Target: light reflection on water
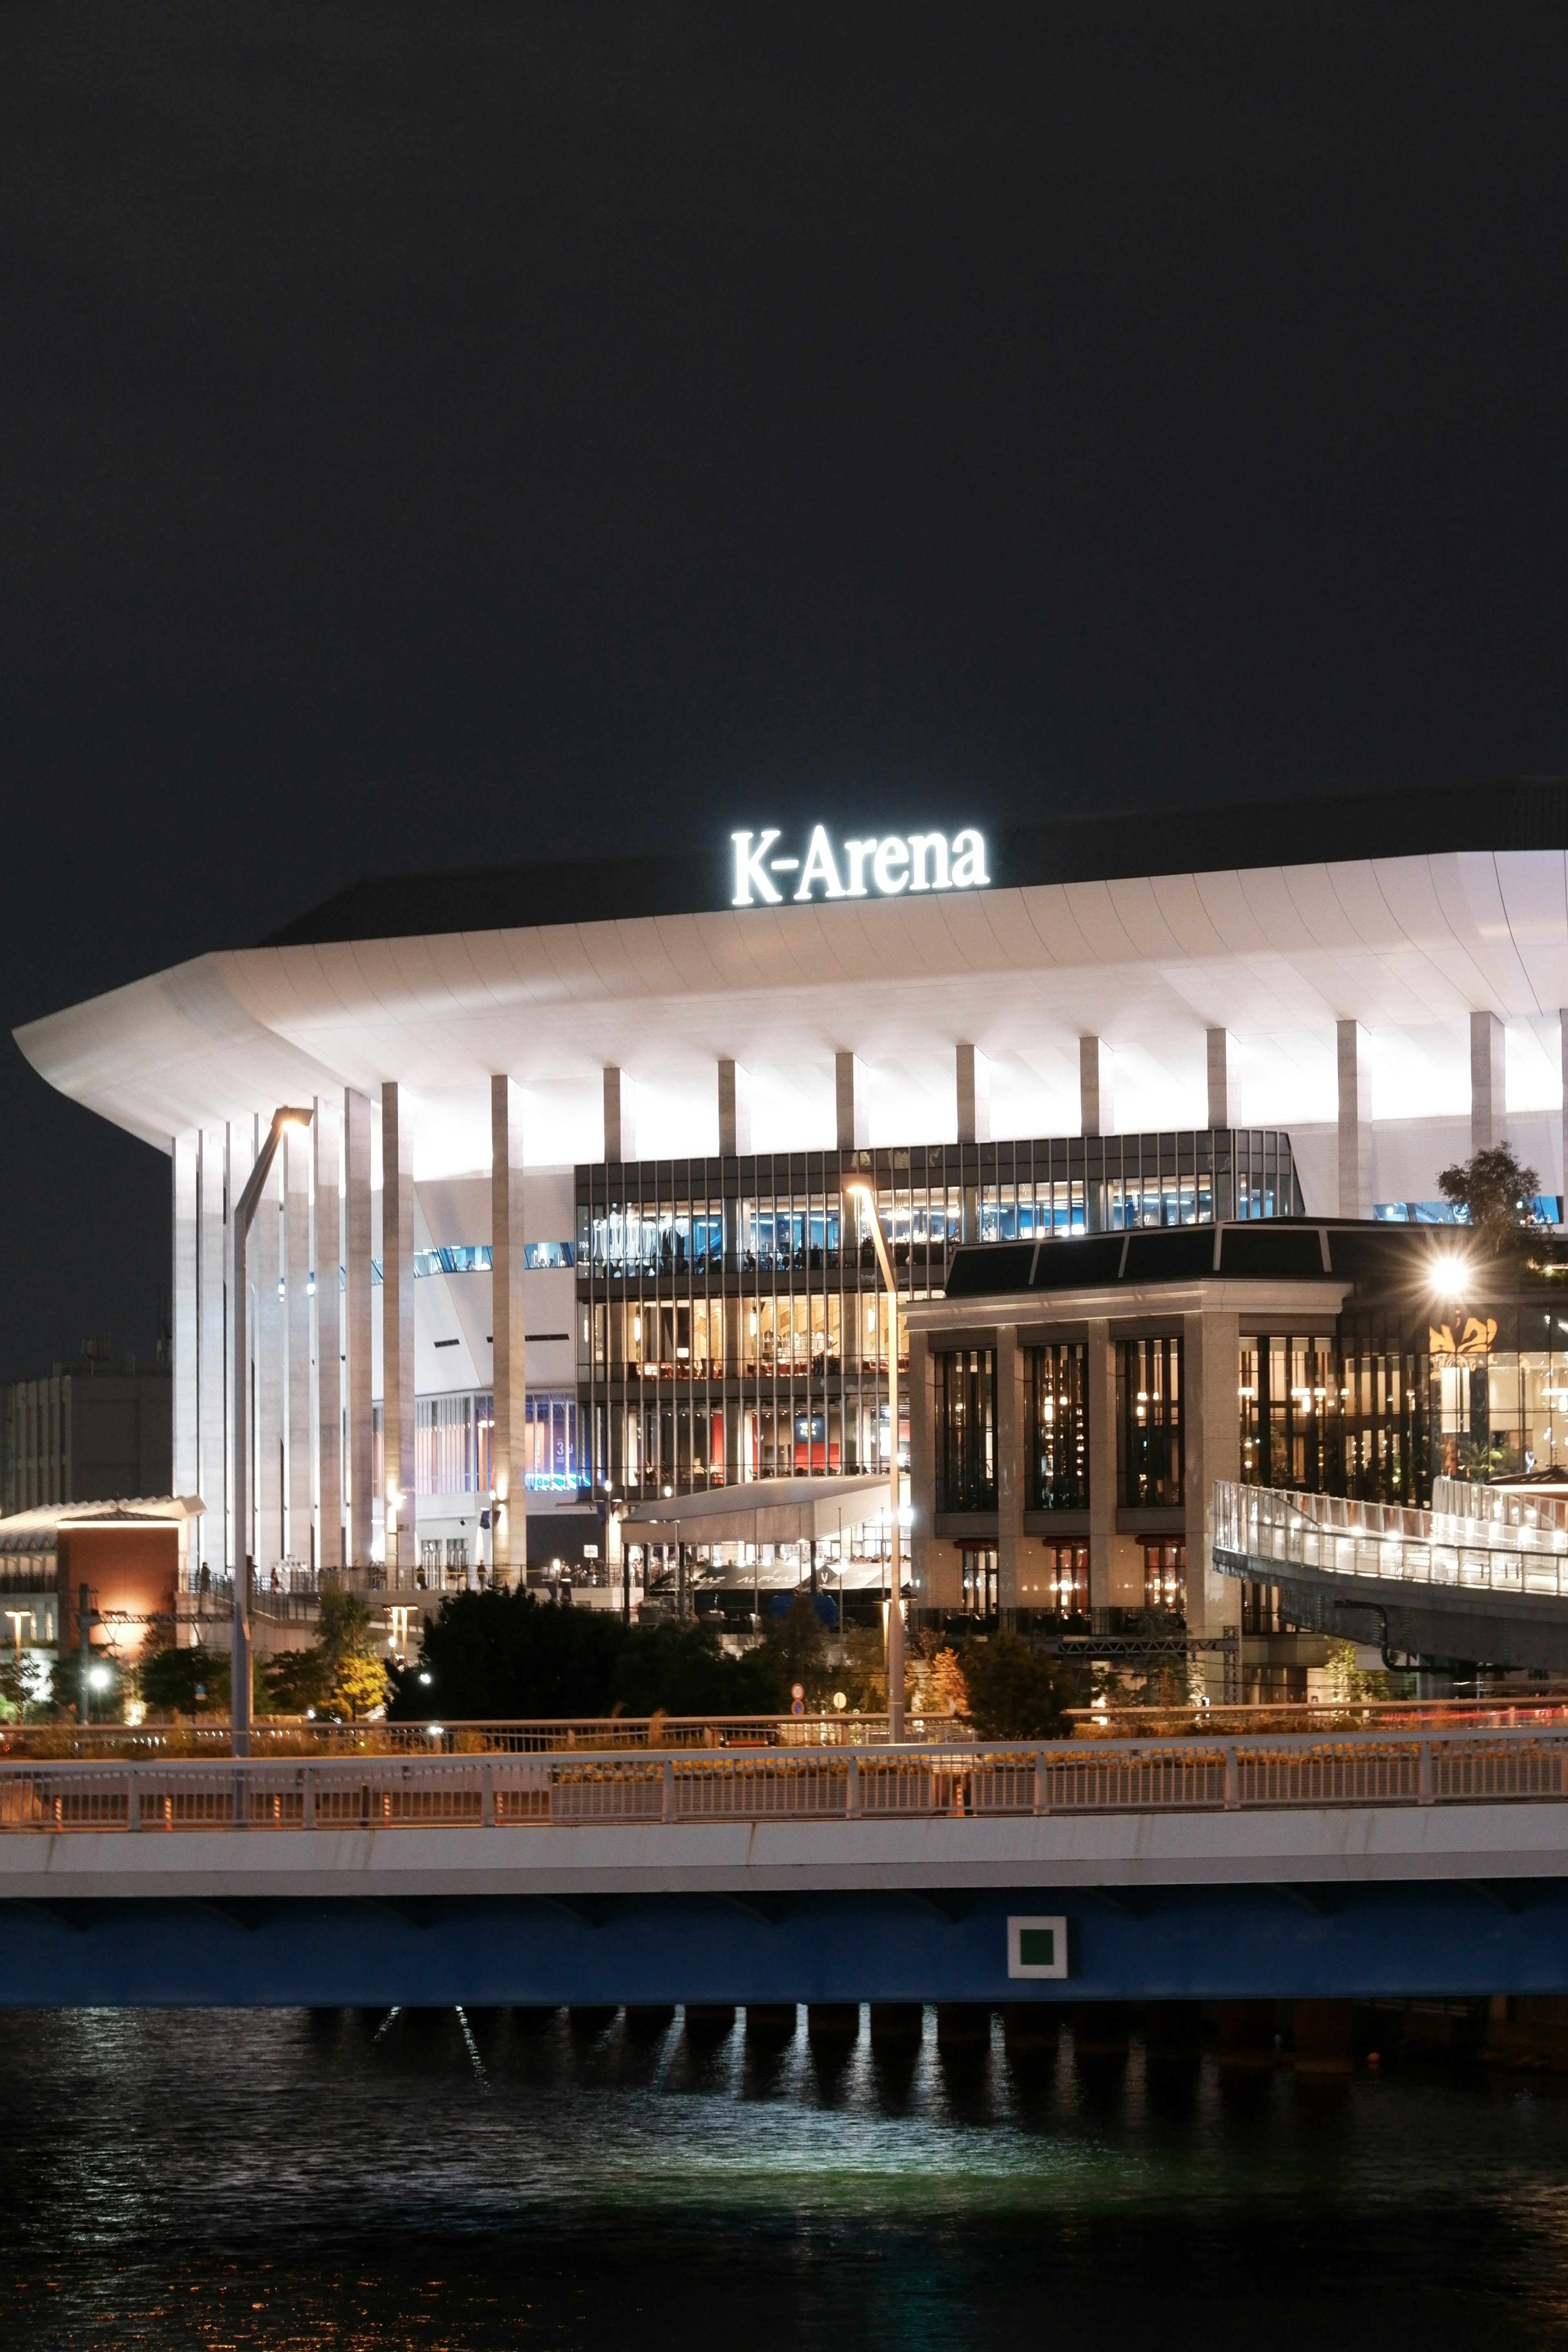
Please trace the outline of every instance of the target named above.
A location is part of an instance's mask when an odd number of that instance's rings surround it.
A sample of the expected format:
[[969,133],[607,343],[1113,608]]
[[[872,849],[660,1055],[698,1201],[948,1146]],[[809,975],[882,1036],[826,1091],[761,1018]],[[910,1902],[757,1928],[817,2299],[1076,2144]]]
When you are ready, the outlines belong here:
[[1556,2345],[1568,2336],[1568,2101],[1540,2081],[1476,2073],[1331,2081],[1221,2074],[1211,2054],[1186,2065],[1078,2065],[1071,2049],[1010,2053],[995,2023],[989,2043],[939,2053],[930,2023],[922,2043],[757,2046],[740,2027],[715,2041],[511,2012],[97,2012],[0,2018],[0,2310],[6,2342],[68,2346],[451,2346],[679,2340],[696,2352],[737,2341],[1006,2347],[1059,2341],[1360,2346]]

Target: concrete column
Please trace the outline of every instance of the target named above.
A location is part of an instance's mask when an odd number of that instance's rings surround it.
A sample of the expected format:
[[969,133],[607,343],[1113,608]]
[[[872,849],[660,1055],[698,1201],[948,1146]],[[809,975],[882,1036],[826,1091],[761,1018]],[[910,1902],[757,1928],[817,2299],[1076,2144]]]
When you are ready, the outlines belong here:
[[[1563,1150],[1563,1181],[1564,1194],[1568,1197],[1568,1009],[1561,1009],[1560,1013],[1561,1064],[1563,1080],[1563,1104],[1562,1117],[1562,1137]],[[1565,1213],[1568,1213],[1568,1202],[1565,1202]]]
[[229,1369],[226,1341],[227,1179],[227,1138],[225,1127],[204,1129],[200,1140],[199,1237],[199,1340],[200,1360],[198,1489],[205,1507],[195,1530],[200,1559],[211,1570],[221,1570],[230,1556],[226,1548],[228,1388]]
[[1140,1610],[1144,1600],[1142,1553],[1137,1539],[1117,1531],[1119,1492],[1117,1412],[1117,1345],[1107,1319],[1090,1319],[1089,1324],[1089,1609]]
[[517,1082],[505,1075],[491,1075],[491,1203],[493,1370],[492,1478],[496,1501],[492,1532],[492,1558],[496,1580],[512,1586],[525,1581],[527,1562],[526,1433],[526,1327],[524,1285],[524,1142],[522,1093]]
[[726,1158],[748,1155],[752,1151],[752,1083],[750,1072],[731,1059],[721,1058],[718,1065],[718,1083],[720,1155]]
[[292,1129],[284,1139],[285,1225],[286,1427],[285,1552],[289,1559],[313,1564],[312,1465],[313,1416],[310,1375],[312,1302],[310,1294],[310,1164],[313,1147],[309,1129]]
[[1373,1210],[1372,1132],[1369,1066],[1365,1033],[1355,1020],[1340,1020],[1337,1024],[1339,1215],[1348,1218],[1371,1218]]
[[1089,1487],[1089,1604],[1091,1611],[1110,1606],[1116,1536],[1117,1474],[1115,1352],[1107,1318],[1092,1318],[1088,1324],[1088,1397]]
[[635,1094],[634,1083],[621,1068],[606,1066],[603,1072],[605,1161],[626,1162],[637,1159]]
[[381,1103],[383,1183],[383,1384],[384,1553],[387,1566],[408,1571],[416,1562],[414,1215],[411,1134],[407,1111],[396,1081],[383,1081]]
[[1235,1482],[1240,1477],[1239,1319],[1237,1314],[1204,1310],[1184,1315],[1183,1402],[1184,1496],[1188,1631],[1198,1635],[1217,1635],[1227,1622],[1239,1623],[1239,1587],[1216,1574],[1212,1564],[1213,1539],[1212,1488],[1215,1479]]
[[910,1490],[912,1511],[910,1551],[913,1611],[921,1612],[957,1607],[963,1600],[959,1555],[949,1542],[936,1538],[934,1524],[937,1443],[936,1418],[936,1367],[928,1332],[911,1330],[909,1335],[909,1389],[910,1424]]
[[1470,1015],[1471,1152],[1493,1149],[1506,1141],[1505,1025],[1494,1013],[1472,1011]]
[[1108,1045],[1100,1037],[1091,1035],[1079,1038],[1080,1071],[1080,1131],[1085,1137],[1115,1133],[1113,1055]]
[[352,1088],[345,1090],[343,1118],[344,1163],[344,1297],[347,1402],[346,1495],[349,1562],[357,1568],[370,1565],[373,1531],[373,1445],[372,1286],[373,1229],[370,1103],[366,1096]]
[[1019,1348],[1016,1325],[1003,1324],[995,1334],[996,1397],[997,1601],[1000,1622],[1005,1626],[1014,1623],[1019,1604],[1020,1560],[1024,1544],[1024,1351]]
[[279,1281],[283,1273],[281,1169],[275,1164],[261,1194],[248,1244],[247,1261],[254,1306],[247,1320],[252,1338],[256,1409],[253,1556],[258,1578],[268,1576],[283,1553],[283,1303],[279,1297]]
[[837,1141],[838,1150],[858,1150],[869,1148],[869,1101],[868,1075],[866,1066],[851,1050],[838,1050],[836,1055],[836,1096]]
[[956,1047],[957,1139],[960,1143],[982,1143],[991,1141],[991,1076],[989,1060],[971,1044],[961,1042]]
[[316,1098],[312,1126],[315,1192],[312,1258],[315,1275],[314,1339],[316,1371],[317,1479],[316,1559],[322,1569],[345,1565],[343,1516],[343,1418],[345,1399],[343,1331],[343,1292],[340,1286],[343,1258],[340,1189],[342,1105],[335,1096]]
[[[246,1483],[246,1507],[242,1522],[237,1512],[236,1498],[239,1484],[236,1469],[235,1448],[242,1444],[251,1450],[247,1458],[254,1461],[255,1425],[255,1316],[248,1302],[246,1307],[246,1386],[243,1394],[235,1395],[235,1302],[230,1291],[232,1267],[226,1286],[226,1351],[231,1360],[226,1391],[228,1411],[226,1469],[226,1550],[222,1565],[230,1569],[255,1550],[255,1478]],[[228,1185],[226,1238],[232,1245],[232,1216],[255,1163],[258,1142],[255,1118],[229,1123],[226,1139]],[[254,1294],[254,1261],[250,1261],[250,1287]]]
[[172,1472],[174,1495],[190,1496],[197,1493],[199,1475],[199,1373],[198,1137],[194,1130],[172,1139]]
[[1210,1129],[1227,1129],[1235,1124],[1233,1096],[1233,1039],[1225,1028],[1211,1028],[1206,1032],[1207,1121]]

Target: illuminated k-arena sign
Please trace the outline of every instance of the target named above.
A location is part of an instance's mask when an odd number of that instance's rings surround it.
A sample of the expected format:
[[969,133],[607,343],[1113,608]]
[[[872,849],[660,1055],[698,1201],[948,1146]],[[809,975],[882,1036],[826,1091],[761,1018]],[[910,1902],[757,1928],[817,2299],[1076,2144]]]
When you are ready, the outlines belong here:
[[964,829],[951,837],[940,831],[844,840],[835,848],[824,825],[814,826],[804,856],[779,853],[784,835],[777,828],[733,832],[734,866],[733,905],[780,904],[786,897],[795,900],[849,898],[988,887],[985,840],[977,829]]

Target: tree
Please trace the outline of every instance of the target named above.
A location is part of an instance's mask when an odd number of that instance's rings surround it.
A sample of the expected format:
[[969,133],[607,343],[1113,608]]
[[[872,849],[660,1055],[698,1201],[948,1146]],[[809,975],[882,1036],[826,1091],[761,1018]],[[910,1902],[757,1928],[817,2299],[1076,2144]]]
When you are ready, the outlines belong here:
[[637,1717],[774,1713],[787,1709],[788,1693],[776,1656],[764,1644],[741,1659],[725,1654],[705,1628],[666,1621],[629,1630],[612,1613],[552,1604],[523,1591],[491,1589],[447,1595],[426,1628],[417,1669],[394,1669],[393,1717],[418,1721],[437,1708],[445,1720],[597,1718],[619,1709]]
[[971,1702],[967,1678],[956,1653],[950,1647],[944,1646],[938,1650],[930,1663],[921,1703],[928,1713],[942,1716],[963,1717],[970,1713]]
[[1521,1250],[1523,1236],[1534,1223],[1533,1202],[1541,1183],[1537,1170],[1521,1164],[1507,1143],[1475,1152],[1468,1160],[1442,1170],[1437,1181],[1444,1198],[1457,1209],[1464,1209],[1473,1230],[1493,1258]]
[[808,1594],[796,1593],[785,1613],[771,1622],[761,1650],[780,1692],[782,1708],[789,1707],[795,1684],[801,1684],[808,1709],[820,1705],[830,1687],[822,1623]]
[[963,1666],[975,1732],[983,1738],[1049,1739],[1060,1735],[1063,1720],[1063,1697],[1049,1657],[1013,1632],[1001,1632],[984,1641],[971,1641],[965,1647]]
[[25,1720],[26,1708],[37,1703],[42,1696],[44,1679],[42,1665],[37,1658],[26,1652],[18,1652],[13,1645],[0,1653],[0,1703],[8,1713],[14,1712],[18,1720]]
[[202,1645],[180,1649],[169,1639],[156,1642],[143,1654],[138,1675],[140,1696],[145,1706],[155,1713],[195,1716],[203,1712],[220,1713],[227,1710],[230,1697],[230,1659]]

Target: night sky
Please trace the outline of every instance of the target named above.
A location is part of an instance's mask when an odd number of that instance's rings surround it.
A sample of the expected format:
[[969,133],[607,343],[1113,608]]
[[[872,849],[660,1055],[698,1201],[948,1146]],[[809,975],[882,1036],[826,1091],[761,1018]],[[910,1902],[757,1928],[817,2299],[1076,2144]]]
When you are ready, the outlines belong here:
[[[1568,769],[1568,13],[1559,5],[149,5],[13,0],[0,16],[0,742],[4,1028],[212,946],[247,943],[363,873],[710,843],[731,820],[960,811],[1002,821]],[[167,1161],[51,1096],[7,1041],[0,1050],[0,1377],[42,1372],[92,1331],[150,1353],[167,1283]]]

